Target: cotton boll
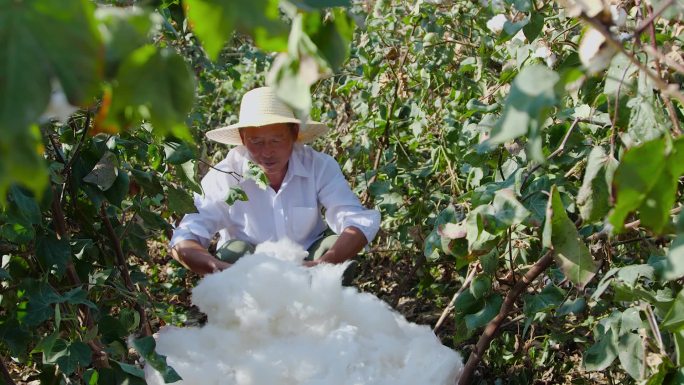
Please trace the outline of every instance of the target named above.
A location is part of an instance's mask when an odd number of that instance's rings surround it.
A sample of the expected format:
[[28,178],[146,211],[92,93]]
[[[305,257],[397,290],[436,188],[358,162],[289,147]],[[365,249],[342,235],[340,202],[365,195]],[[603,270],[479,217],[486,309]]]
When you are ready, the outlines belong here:
[[505,15],[501,14],[498,14],[487,21],[486,25],[489,30],[493,32],[498,34],[499,33],[503,30],[504,25],[508,20]]
[[623,27],[626,25],[627,17],[627,13],[623,8],[613,4],[610,7],[611,18],[614,24],[619,27]]
[[257,245],[255,250],[255,254],[266,254],[277,259],[289,261],[302,261],[309,255],[298,243],[286,238],[278,242],[267,242]]
[[579,54],[580,60],[589,73],[596,73],[608,67],[611,61],[613,56],[617,53],[617,49],[607,43],[605,38],[602,33],[594,28],[589,28],[584,34],[579,46]]
[[513,36],[512,40],[518,40],[522,43],[524,43],[527,39],[525,35],[524,36],[524,31],[521,29]]
[[[208,324],[200,328],[164,328],[157,336],[157,352],[167,356],[167,361],[184,379],[176,384],[265,385],[412,385],[417,383],[429,385],[453,384],[462,369],[462,361],[459,354],[442,345],[428,327],[410,323],[373,295],[340,285],[341,277],[346,265],[323,264],[308,269],[301,264],[301,248],[285,241],[257,247],[255,254],[244,257],[230,268],[222,272],[206,276],[193,291],[193,302],[208,315]],[[162,378],[147,366],[146,379],[150,385],[163,384]]]
[[544,60],[549,67],[553,67],[557,60],[556,56],[548,47],[544,45],[540,45],[535,51],[532,55],[533,58],[540,58]]

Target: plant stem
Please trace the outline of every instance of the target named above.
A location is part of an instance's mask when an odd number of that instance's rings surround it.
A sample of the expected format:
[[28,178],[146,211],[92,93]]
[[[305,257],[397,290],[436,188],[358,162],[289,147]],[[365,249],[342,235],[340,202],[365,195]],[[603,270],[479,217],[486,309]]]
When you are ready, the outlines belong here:
[[[556,150],[555,150],[547,157],[547,161],[562,153],[569,138],[572,132],[577,125],[580,119],[576,117],[566,133],[561,143]],[[524,189],[528,180],[534,172],[543,166],[543,164],[538,164],[529,171],[526,175],[521,184],[520,191],[522,192]]]
[[[117,264],[127,289],[132,293],[136,292],[135,286],[132,281],[126,262],[125,256],[121,247],[121,242],[118,236],[117,236],[106,212],[105,206],[104,202],[100,208],[100,215],[105,225],[106,233],[114,248]],[[140,316],[144,336],[148,336],[152,334],[151,327],[144,308],[138,303],[136,301],[134,305]]]
[[662,339],[662,337],[657,323],[656,318],[651,306],[648,302],[642,301],[641,300],[641,304],[646,313],[648,322],[652,332],[658,345],[659,350],[661,355],[667,356]]
[[468,288],[475,275],[477,271],[477,263],[470,266],[469,272],[463,284],[459,289],[453,296],[450,302],[446,308],[445,308],[436,324],[433,329],[433,331],[436,335],[438,329],[440,328],[447,316],[454,307],[456,301],[459,295]]
[[[655,57],[658,57],[654,62],[657,74],[662,74],[661,68],[658,55],[661,55],[657,48],[655,26],[653,22],[648,24],[649,35],[650,37],[651,46],[645,46],[650,48],[652,52],[656,53]],[[673,130],[676,135],[681,135],[682,131],[673,105],[670,99],[667,95],[662,94],[663,100],[667,108],[670,119],[673,124]],[[652,19],[654,14],[652,8],[647,5],[647,8]]]
[[639,35],[647,28],[654,23],[656,18],[657,18],[668,8],[674,3],[674,0],[667,0],[662,3],[660,8],[654,13],[651,12],[649,18],[638,26],[635,31],[635,36]]
[[483,333],[480,337],[474,349],[471,353],[458,382],[458,385],[469,385],[474,372],[490,343],[494,337],[500,326],[512,309],[516,300],[528,285],[532,282],[553,263],[554,250],[549,250],[545,255],[540,258],[514,286],[509,292],[506,297],[497,316],[491,321],[487,325]]

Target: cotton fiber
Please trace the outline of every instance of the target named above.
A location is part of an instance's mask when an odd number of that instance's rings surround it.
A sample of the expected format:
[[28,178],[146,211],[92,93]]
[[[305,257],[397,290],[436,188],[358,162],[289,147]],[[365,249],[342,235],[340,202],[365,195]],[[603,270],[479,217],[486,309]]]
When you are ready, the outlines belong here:
[[[321,264],[311,268],[302,266],[301,261],[308,254],[300,247],[289,240],[259,245],[254,254],[244,257],[227,270],[206,276],[192,292],[192,301],[209,317],[206,326],[185,328],[165,327],[157,335],[157,352],[167,356],[167,361],[183,379],[175,384],[216,385],[440,385],[453,384],[462,371],[462,358],[458,353],[442,345],[428,327],[410,323],[375,296],[341,285],[341,277],[346,265]],[[146,367],[146,381],[152,385],[165,383],[152,367]]]

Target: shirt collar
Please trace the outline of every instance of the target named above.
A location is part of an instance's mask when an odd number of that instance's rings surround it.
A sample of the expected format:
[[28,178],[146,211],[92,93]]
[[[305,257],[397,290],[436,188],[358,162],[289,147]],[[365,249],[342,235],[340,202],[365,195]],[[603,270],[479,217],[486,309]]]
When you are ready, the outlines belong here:
[[311,171],[305,168],[302,163],[303,145],[296,143],[294,146],[293,151],[289,160],[288,173],[295,175],[304,177],[308,177],[311,175]]
[[[302,157],[304,152],[303,149],[303,145],[299,143],[295,143],[290,159],[289,158],[288,170],[286,174],[286,178],[287,180],[289,175],[294,176],[309,177],[312,171],[303,166]],[[244,158],[242,166],[242,172],[244,176],[249,169],[249,161],[253,161],[245,146],[243,149],[243,156]]]

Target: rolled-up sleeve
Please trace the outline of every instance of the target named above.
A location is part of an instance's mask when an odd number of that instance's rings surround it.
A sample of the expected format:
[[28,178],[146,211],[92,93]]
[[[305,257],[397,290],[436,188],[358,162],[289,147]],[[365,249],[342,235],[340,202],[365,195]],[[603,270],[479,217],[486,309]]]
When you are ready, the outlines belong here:
[[376,210],[364,208],[358,198],[352,191],[348,183],[345,179],[337,162],[327,155],[323,155],[324,159],[323,166],[317,178],[319,200],[325,208],[325,218],[328,225],[334,232],[338,234],[348,227],[356,227],[363,233],[369,243],[375,238],[380,226],[380,213]]
[[220,230],[227,226],[228,210],[228,206],[225,201],[226,191],[226,187],[221,184],[221,175],[217,175],[219,171],[211,170],[202,180],[203,195],[194,194],[194,202],[197,209],[197,213],[186,214],[174,231],[170,244],[171,247],[184,240],[193,240],[197,241],[205,247],[208,247],[214,235]]

